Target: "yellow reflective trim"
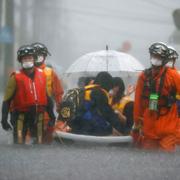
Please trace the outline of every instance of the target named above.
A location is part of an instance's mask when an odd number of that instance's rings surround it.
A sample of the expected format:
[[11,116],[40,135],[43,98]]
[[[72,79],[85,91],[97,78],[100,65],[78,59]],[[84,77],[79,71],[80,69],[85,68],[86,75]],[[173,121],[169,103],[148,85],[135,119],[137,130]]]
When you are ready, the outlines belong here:
[[24,114],[19,114],[17,121],[17,140],[19,144],[22,144],[23,142],[23,128],[24,118]]

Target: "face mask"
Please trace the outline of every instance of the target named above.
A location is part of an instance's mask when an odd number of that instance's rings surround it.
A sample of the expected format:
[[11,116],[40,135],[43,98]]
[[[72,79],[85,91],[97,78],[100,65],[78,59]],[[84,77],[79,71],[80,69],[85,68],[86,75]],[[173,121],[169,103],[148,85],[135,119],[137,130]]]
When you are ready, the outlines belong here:
[[32,62],[23,62],[22,65],[23,68],[26,69],[31,69],[34,65],[34,63]]
[[155,58],[151,58],[151,64],[154,66],[161,66],[162,65],[162,61]]
[[174,65],[172,61],[169,62],[164,66],[168,67],[173,68],[173,64]]

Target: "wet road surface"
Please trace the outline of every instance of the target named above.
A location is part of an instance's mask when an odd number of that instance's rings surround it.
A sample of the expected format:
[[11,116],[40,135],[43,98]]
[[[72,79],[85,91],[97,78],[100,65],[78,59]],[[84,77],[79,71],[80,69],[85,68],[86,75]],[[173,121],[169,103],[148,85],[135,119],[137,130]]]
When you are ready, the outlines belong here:
[[85,144],[69,144],[71,143],[60,144],[55,142],[50,145],[35,145],[31,146],[23,145],[16,145],[8,144],[9,140],[7,133],[0,129],[0,180],[112,180],[164,180],[180,180],[180,150],[172,154],[166,153],[144,151],[138,150],[126,145],[125,147],[115,145],[111,146],[109,145],[105,146],[92,144],[91,145]]

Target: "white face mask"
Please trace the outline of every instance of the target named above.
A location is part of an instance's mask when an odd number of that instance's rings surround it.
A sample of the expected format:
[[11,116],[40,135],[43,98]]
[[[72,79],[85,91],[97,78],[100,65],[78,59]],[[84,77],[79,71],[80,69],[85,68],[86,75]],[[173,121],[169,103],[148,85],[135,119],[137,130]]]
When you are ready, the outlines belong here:
[[168,67],[173,68],[174,63],[171,61],[169,62],[164,66]]
[[44,56],[38,56],[37,60],[35,61],[38,63],[42,63],[44,60]]
[[161,66],[162,65],[162,61],[155,58],[151,58],[151,64],[155,66]]
[[34,65],[34,63],[32,62],[24,62],[23,61],[22,66],[24,69],[29,69],[33,67]]

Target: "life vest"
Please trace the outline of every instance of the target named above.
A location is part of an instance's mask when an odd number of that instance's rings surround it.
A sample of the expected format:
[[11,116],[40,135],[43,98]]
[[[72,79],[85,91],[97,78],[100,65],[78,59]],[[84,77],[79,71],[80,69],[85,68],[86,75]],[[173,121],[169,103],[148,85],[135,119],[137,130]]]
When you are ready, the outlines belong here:
[[124,109],[127,104],[132,101],[130,97],[129,96],[125,96],[123,97],[122,97],[120,101],[118,102],[120,103],[116,103],[112,105],[112,108],[115,110],[119,110],[122,114],[124,111]]
[[84,94],[84,98],[86,101],[90,101],[92,99],[90,97],[92,89],[96,88],[100,88],[100,86],[95,84],[91,84],[93,85],[88,85],[84,87],[85,93]]
[[90,101],[90,97],[92,89],[99,89],[105,94],[108,99],[108,103],[110,100],[109,95],[107,91],[102,88],[98,85],[96,84],[90,84],[92,85],[88,85],[84,87],[85,91],[84,99],[88,101],[89,99]]
[[46,80],[47,92],[50,97],[52,96],[52,75],[53,71],[52,68],[47,67],[46,66],[43,70],[46,76]]
[[29,107],[32,106],[36,105],[37,106],[46,106],[47,104],[46,85],[46,78],[42,70],[35,68],[34,77],[33,79],[32,79],[25,74],[23,70],[13,73],[15,75],[16,85],[16,90],[13,102],[14,104],[14,109],[19,111],[24,112],[28,111]]

